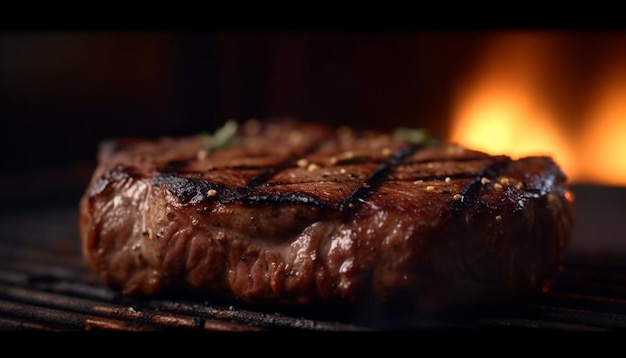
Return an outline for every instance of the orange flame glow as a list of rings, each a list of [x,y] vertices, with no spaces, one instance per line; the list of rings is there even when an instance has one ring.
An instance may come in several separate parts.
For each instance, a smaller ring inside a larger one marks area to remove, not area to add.
[[[588,102],[588,106],[575,126],[566,118],[572,111],[566,111],[554,91],[555,83],[559,81],[555,63],[561,60],[556,52],[559,48],[556,43],[557,37],[537,36],[533,33],[515,33],[493,37],[478,64],[475,77],[469,77],[460,83],[456,94],[450,139],[463,145],[493,154],[507,154],[515,158],[530,155],[548,155],[553,157],[567,175],[571,183],[584,183],[626,186],[626,55],[615,54],[611,56],[612,62],[603,67],[605,75],[599,77],[592,92],[595,96]],[[570,106],[581,106],[581,104],[570,102]]]
[[[575,167],[572,173],[576,178],[586,182],[603,183],[614,185],[626,185],[626,55],[613,58],[614,62],[606,68],[604,75],[601,79],[597,93],[597,97],[594,101],[595,105],[583,127],[583,136],[580,166]]]

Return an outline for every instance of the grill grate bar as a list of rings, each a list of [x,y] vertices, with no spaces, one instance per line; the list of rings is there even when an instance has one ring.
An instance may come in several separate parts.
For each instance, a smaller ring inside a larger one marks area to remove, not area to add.
[[[46,327],[51,330],[74,330],[84,326],[82,316],[73,312],[65,310],[58,310],[40,306],[32,305],[26,303],[0,300],[0,312],[14,319],[20,319],[26,322],[33,322],[41,326]]]
[[[119,297],[118,293],[107,289],[98,285],[95,278],[87,279],[80,277],[57,277],[49,275],[31,274],[23,272],[0,270],[0,283],[8,284],[25,287],[36,288],[40,290],[50,291],[75,296],[91,298],[108,301],[111,301]]]
[[[309,330],[317,330],[330,331],[334,330],[351,331],[361,331],[370,329],[363,326],[336,322],[330,322],[305,318],[299,318],[273,313],[244,310],[245,309],[219,308],[215,306],[202,305],[195,303],[160,300],[155,300],[148,304],[159,310],[166,310],[172,312],[178,312],[186,314],[200,314],[221,319],[235,320],[253,326],[268,327],[274,329],[291,329],[295,328]]]
[[[50,322],[58,324],[58,328],[73,330],[90,329],[153,330],[179,328],[188,329],[204,329],[228,331],[237,330],[260,330],[246,324],[205,318],[197,316],[193,317],[178,314],[147,309],[139,309],[132,306],[69,296],[65,294],[58,294],[11,286],[0,285],[0,312],[10,316],[37,322]]]
[[[50,326],[28,320],[21,319],[17,319],[5,317],[0,317],[0,331],[40,331],[61,332],[66,330],[50,327]],[[0,312],[4,312],[1,309]]]

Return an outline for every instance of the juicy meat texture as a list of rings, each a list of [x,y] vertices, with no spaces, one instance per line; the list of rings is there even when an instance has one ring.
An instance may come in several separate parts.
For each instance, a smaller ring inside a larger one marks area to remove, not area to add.
[[[170,292],[211,295],[255,305],[276,304],[285,306],[306,307],[332,303],[436,313],[453,307],[509,301],[546,289],[561,266],[574,221],[573,212],[574,199],[566,184],[566,176],[550,157],[530,157],[514,160],[506,156],[494,156],[446,142],[433,145],[411,144],[396,134],[346,128],[330,128],[313,122],[248,122],[240,124],[230,146],[211,149],[211,138],[202,135],[175,138],[110,140],[102,143],[98,155],[98,165],[80,203],[79,225],[84,258],[89,267],[108,285],[129,296],[148,296]]]

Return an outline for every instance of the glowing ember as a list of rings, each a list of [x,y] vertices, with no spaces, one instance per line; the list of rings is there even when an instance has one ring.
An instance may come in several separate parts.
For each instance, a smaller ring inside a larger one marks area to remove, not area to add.
[[[559,96],[551,91],[559,80],[558,74],[550,73],[554,67],[556,46],[555,37],[538,35],[534,33],[510,33],[494,37],[477,68],[476,77],[469,77],[459,84],[450,140],[472,148],[482,150],[492,154],[507,154],[515,158],[528,155],[548,155],[553,157],[568,176],[571,183],[583,183],[617,185],[626,185],[626,69],[623,65],[626,61],[626,52],[612,56],[615,66],[606,66],[606,75],[600,78],[594,93],[598,96],[587,104],[590,109],[574,127],[571,118],[565,118],[571,113],[560,107]]]

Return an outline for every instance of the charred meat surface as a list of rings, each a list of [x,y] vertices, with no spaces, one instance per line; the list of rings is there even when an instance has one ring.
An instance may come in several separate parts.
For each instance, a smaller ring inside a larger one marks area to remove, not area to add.
[[[453,307],[503,302],[547,289],[553,276],[560,267],[573,225],[573,197],[566,184],[566,176],[550,157],[528,157],[514,160],[506,156],[494,156],[450,143],[424,145],[412,143],[395,134],[292,121],[270,122],[240,122],[229,144],[216,146],[213,138],[202,135],[154,140],[122,139],[103,142],[98,155],[99,163],[80,203],[79,225],[85,262],[106,284],[129,296],[149,296],[173,291],[214,295],[253,305],[275,304],[287,307],[304,307],[334,303],[420,312],[440,312]]]

